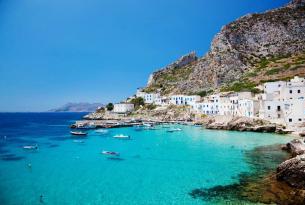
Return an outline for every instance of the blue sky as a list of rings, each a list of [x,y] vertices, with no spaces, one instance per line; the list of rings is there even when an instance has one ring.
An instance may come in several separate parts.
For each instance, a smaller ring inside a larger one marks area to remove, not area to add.
[[[222,0],[214,1],[192,0],[50,0],[0,0],[0,111],[45,111],[69,102],[116,102],[134,93],[137,87],[145,85],[149,74],[191,51],[196,51],[200,57],[208,50],[213,36],[226,24],[247,13],[260,12],[286,4],[288,0]]]

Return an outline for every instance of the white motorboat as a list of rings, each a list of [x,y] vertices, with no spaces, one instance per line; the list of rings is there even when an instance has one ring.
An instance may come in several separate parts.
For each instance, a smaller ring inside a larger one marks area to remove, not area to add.
[[[35,145],[29,145],[23,146],[23,149],[30,150],[37,150],[38,149],[38,145],[37,144]]]
[[[88,134],[86,132],[74,131],[69,132],[73,135],[80,136],[85,136]]]
[[[172,128],[174,129],[170,129],[166,132],[171,132],[182,131],[182,129],[180,128]]]
[[[82,140],[73,140],[74,143],[84,143],[84,141]]]
[[[121,135],[117,135],[113,136],[113,138],[120,139],[130,139],[130,136],[128,135],[119,134]]]
[[[94,131],[97,133],[105,134],[108,133],[108,130],[104,129],[99,129]]]
[[[120,154],[120,153],[112,151],[107,151],[103,150],[101,153],[101,154],[110,156],[114,157],[112,156],[119,156]]]

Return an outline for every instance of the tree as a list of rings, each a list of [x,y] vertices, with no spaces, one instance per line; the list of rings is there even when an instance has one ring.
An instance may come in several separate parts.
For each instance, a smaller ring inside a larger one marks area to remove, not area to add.
[[[138,109],[139,107],[144,105],[144,99],[141,97],[137,97],[135,98],[134,98],[130,101],[133,105],[134,104],[135,109]]]
[[[106,106],[107,110],[109,111],[113,110],[114,106],[113,103],[108,103]]]

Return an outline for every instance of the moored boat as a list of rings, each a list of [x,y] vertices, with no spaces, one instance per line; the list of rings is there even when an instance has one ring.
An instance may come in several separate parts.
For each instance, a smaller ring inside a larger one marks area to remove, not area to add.
[[[108,130],[104,129],[99,129],[94,131],[97,133],[105,134],[108,133]]]
[[[84,141],[82,140],[73,140],[74,143],[84,143]]]
[[[23,149],[30,150],[37,150],[38,149],[38,145],[37,144],[35,145],[29,145],[23,146]]]
[[[103,150],[101,153],[101,154],[110,156],[114,157],[112,156],[119,156],[120,154],[120,153],[112,151],[107,151]]]
[[[167,130],[167,132],[171,132],[182,131],[182,129],[180,128],[175,128]]]
[[[113,136],[113,138],[120,139],[130,139],[132,138],[128,135],[119,134],[121,135],[117,135]]]
[[[72,135],[81,136],[85,136],[88,134],[86,132],[76,131],[72,131],[70,132]]]

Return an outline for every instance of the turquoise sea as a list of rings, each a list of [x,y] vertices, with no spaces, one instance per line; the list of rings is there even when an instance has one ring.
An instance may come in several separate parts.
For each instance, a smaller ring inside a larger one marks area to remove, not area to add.
[[[170,129],[159,125],[156,130],[145,130],[139,131],[134,128],[125,128],[109,129],[107,133],[98,133],[92,130],[83,143],[76,143],[70,133],[69,125],[80,118],[85,113],[1,113],[0,118],[0,205],[33,205],[38,204],[61,205],[94,205],[103,204],[107,205],[150,204],[229,204],[226,202],[235,199],[226,199],[215,201],[193,198],[190,193],[194,190],[200,188],[210,188],[238,183],[238,176],[242,173],[252,173],[251,167],[245,157],[245,152],[260,146],[287,142],[291,138],[281,135],[244,132],[220,131],[207,130],[197,126],[170,125],[173,129],[179,127],[183,131],[170,133],[166,131]],[[120,151],[121,157],[110,159],[101,154],[101,150]],[[117,134],[131,135],[132,140],[117,140],[112,137]],[[25,145],[33,145],[38,143],[39,149],[35,151],[27,151],[21,148]]]

